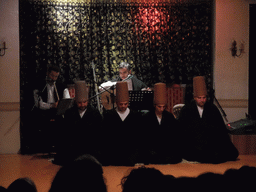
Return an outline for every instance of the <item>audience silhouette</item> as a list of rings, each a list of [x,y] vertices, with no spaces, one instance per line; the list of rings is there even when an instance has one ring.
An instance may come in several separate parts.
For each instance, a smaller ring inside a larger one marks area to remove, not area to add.
[[[138,192],[145,191],[149,192],[190,191],[194,190],[198,192],[202,192],[206,191],[211,192],[220,191],[231,191],[233,192],[255,190],[256,171],[256,167],[255,167],[245,165],[238,169],[231,168],[226,170],[223,174],[210,172],[206,172],[201,174],[196,177],[190,177],[186,176],[176,177],[170,174],[166,175],[156,168],[143,166],[137,168],[133,168],[128,174],[121,179],[122,192]],[[102,165],[94,156],[87,154],[80,156],[72,162],[61,167],[53,179],[49,192],[70,191],[83,191],[108,192],[107,187],[103,173],[103,169]],[[37,188],[34,182],[31,178],[25,177],[23,178],[19,178],[12,182],[7,188],[0,186],[0,192],[17,192],[21,191],[32,192],[37,192]]]
[[[83,155],[79,157],[74,161],[68,164],[66,164],[62,167],[60,168],[52,182],[51,188],[50,188],[49,192],[72,191],[86,191],[105,192],[108,190],[107,189],[103,175],[103,171],[102,166],[96,158],[90,155]]]
[[[121,182],[122,188],[122,192],[153,191],[190,191],[194,190],[198,192],[202,192],[206,191],[210,192],[223,191],[231,191],[236,192],[254,190],[255,186],[254,182],[256,179],[256,167],[243,166],[239,169],[229,169],[223,174],[216,173],[210,172],[203,173],[195,177],[189,177],[185,176],[177,177],[176,178],[172,175],[164,175],[158,170],[154,168],[150,168],[142,167],[132,170],[129,175],[122,178]]]
[[[164,174],[158,170],[154,168],[148,168],[143,166],[141,167],[130,170],[132,171],[127,176],[123,177],[121,181],[122,189],[123,192],[139,192],[144,191],[151,192],[162,191],[166,189]]]
[[[14,181],[8,186],[7,191],[10,192],[18,192],[22,191],[27,192],[37,192],[37,188],[34,182],[31,178],[25,177],[23,178],[19,178]]]
[[[5,187],[1,186],[0,187],[0,192],[6,192],[7,190]]]

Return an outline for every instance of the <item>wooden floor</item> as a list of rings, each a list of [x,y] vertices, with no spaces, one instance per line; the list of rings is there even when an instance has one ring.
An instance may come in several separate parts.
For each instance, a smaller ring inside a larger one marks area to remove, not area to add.
[[[51,182],[60,167],[60,166],[52,164],[48,157],[41,154],[35,155],[0,155],[0,186],[8,187],[15,179],[22,177],[29,177],[34,180],[35,183],[39,192],[47,192],[51,186]],[[219,173],[223,174],[227,169],[233,168],[238,169],[245,165],[256,167],[256,155],[241,155],[237,161],[233,162],[229,162],[216,165],[210,164],[201,164],[181,163],[173,165],[147,165],[147,167],[153,167],[160,170],[163,174],[170,174],[176,177],[183,176],[195,177],[205,172],[212,172]],[[108,166],[104,168],[104,175],[106,179],[106,183],[108,187],[108,192],[121,192],[121,188],[120,183],[122,177],[128,174],[130,170],[135,167],[127,167],[121,166],[117,167],[113,166]]]

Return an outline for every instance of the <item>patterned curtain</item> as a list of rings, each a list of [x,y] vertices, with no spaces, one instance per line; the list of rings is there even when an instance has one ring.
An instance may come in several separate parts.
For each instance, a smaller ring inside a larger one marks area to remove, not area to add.
[[[186,0],[174,1],[142,1],[134,2],[126,0],[120,1],[79,0],[75,1],[62,0],[20,0],[20,45],[21,105],[31,82],[38,78],[44,77],[48,64],[60,66],[61,72],[60,79],[65,83],[70,84],[79,79],[86,80],[89,86],[94,90],[92,61],[95,65],[96,83],[98,85],[118,75],[118,66],[122,60],[131,64],[135,75],[149,86],[153,86],[156,82],[190,84],[194,75],[206,75],[208,84],[212,85],[212,63],[211,55],[212,29],[211,25],[212,5],[211,0],[198,0],[190,1]],[[91,95],[95,94],[92,90]]]
[[[32,145],[28,139],[31,139],[28,127],[34,129],[36,125],[31,125],[31,110],[33,106],[32,85],[41,79],[45,78],[47,65],[56,65],[60,67],[61,71],[59,78],[63,83],[73,84],[75,80],[86,80],[90,88],[90,97],[95,95],[95,86],[114,78],[118,75],[118,66],[122,60],[128,62],[132,65],[132,72],[150,87],[159,82],[164,82],[170,85],[174,83],[187,85],[186,93],[191,90],[192,78],[197,75],[202,75],[206,76],[208,87],[212,87],[212,81],[213,71],[211,54],[212,50],[212,0],[170,0],[164,1],[154,0],[56,0],[19,0],[20,36],[20,65],[21,115],[21,138],[22,150]],[[96,106],[96,98],[90,102]],[[95,67],[95,78],[93,72],[92,63]]]

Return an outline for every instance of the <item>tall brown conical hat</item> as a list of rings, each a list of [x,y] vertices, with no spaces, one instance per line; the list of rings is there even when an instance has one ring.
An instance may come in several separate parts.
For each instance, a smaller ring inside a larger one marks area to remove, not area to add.
[[[204,76],[197,76],[193,78],[193,92],[195,97],[200,96],[207,95],[207,90]]]
[[[88,92],[87,88],[86,83],[85,81],[76,81],[75,84],[75,98],[77,102],[82,102],[87,100],[88,98]]]
[[[127,82],[124,82],[120,81],[116,83],[116,101],[118,102],[122,102],[129,101],[129,97],[128,86]]]
[[[154,104],[163,104],[163,105],[167,104],[167,97],[166,84],[164,83],[156,83],[154,86]]]

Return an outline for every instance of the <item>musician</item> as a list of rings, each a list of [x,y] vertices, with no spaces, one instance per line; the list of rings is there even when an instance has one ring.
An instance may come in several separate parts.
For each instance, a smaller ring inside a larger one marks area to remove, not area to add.
[[[40,152],[54,152],[56,143],[56,139],[59,131],[59,123],[61,123],[62,117],[56,115],[57,109],[58,104],[60,99],[65,98],[69,98],[70,96],[68,90],[64,84],[58,81],[58,79],[60,72],[60,68],[57,66],[48,66],[46,74],[46,78],[42,80],[36,81],[35,80],[33,88],[34,106],[32,109],[31,120],[30,120],[33,125],[33,129],[29,131],[31,131],[31,135],[33,135],[31,148],[35,148],[31,151]]]
[[[119,66],[119,79],[118,77],[117,81],[122,81],[126,80],[128,84],[128,90],[139,91],[143,89],[143,88],[147,88],[147,85],[143,82],[135,77],[135,76],[131,74],[131,67],[129,63],[125,62],[121,62]]]
[[[101,83],[100,89],[103,90],[105,89],[103,88],[107,88],[116,84],[116,82],[121,81],[126,81],[128,84],[128,90],[131,91],[129,90],[139,91],[145,88],[147,88],[147,85],[143,82],[135,77],[135,76],[131,74],[131,67],[129,63],[125,62],[121,62],[119,66],[119,77],[116,79],[106,82],[102,84]]]
[[[49,110],[51,109],[56,109],[58,105],[60,99],[65,98],[70,98],[69,92],[67,88],[62,83],[58,82],[57,81],[58,78],[60,73],[60,68],[56,66],[49,66],[47,70],[46,77],[45,81],[39,83],[38,87],[34,90],[34,96],[35,106],[40,109],[43,110],[47,111],[47,115],[51,115],[52,119],[50,120],[54,120],[55,116],[55,112],[56,110]],[[50,112],[46,110],[48,110],[52,111]]]
[[[126,81],[128,85],[128,90],[131,91],[150,90],[145,83],[138,79],[133,75],[131,73],[131,67],[129,63],[125,62],[121,62],[119,66],[119,76],[118,78],[101,84],[99,88],[102,93],[103,91],[103,94],[101,94],[102,102],[104,109],[105,109],[109,110],[113,108],[114,98],[115,92],[112,90],[115,88],[115,84],[119,81]]]
[[[104,146],[105,158],[102,163],[106,165],[115,165],[132,166],[140,161],[139,157],[139,153],[140,147],[139,141],[141,138],[141,131],[140,133],[141,125],[141,115],[138,113],[128,108],[129,100],[128,83],[119,81],[116,85],[116,102],[117,108],[106,111],[103,116],[103,121],[105,128],[103,134],[105,138]]]
[[[100,150],[99,147],[102,142],[101,139],[102,117],[99,111],[91,105],[90,106],[88,95],[88,88],[85,81],[75,81],[75,105],[66,111],[64,117],[64,125],[61,136],[62,138],[61,146],[58,149],[54,164],[62,164],[73,160],[77,157],[84,154],[90,154],[94,156],[100,160],[99,155]]]
[[[217,107],[213,104],[207,101],[207,91],[204,76],[198,76],[193,78],[193,90],[194,98],[192,102],[184,106],[181,111],[179,116],[179,120],[182,126],[182,134],[181,132],[183,143],[183,158],[189,161],[195,161],[203,163],[223,163],[223,162],[236,160],[239,154],[237,150],[229,138],[228,131],[225,125],[222,117]]]
[[[156,83],[154,86],[154,97],[153,102],[154,108],[147,113],[143,117],[143,127],[145,128],[144,133],[144,158],[145,158],[144,162],[152,164],[175,164],[181,162],[182,158],[181,158],[179,145],[181,135],[179,133],[180,128],[177,121],[174,117],[172,113],[166,111],[167,99],[166,83]]]

